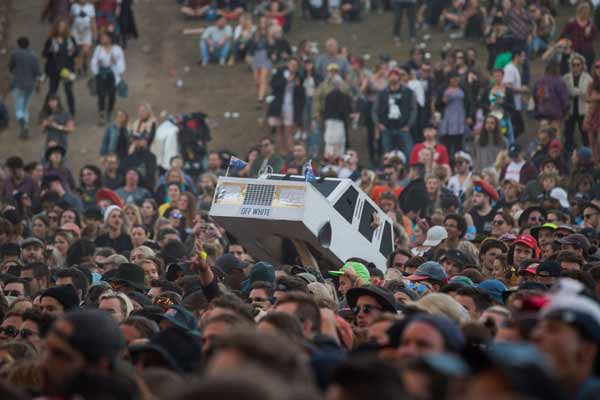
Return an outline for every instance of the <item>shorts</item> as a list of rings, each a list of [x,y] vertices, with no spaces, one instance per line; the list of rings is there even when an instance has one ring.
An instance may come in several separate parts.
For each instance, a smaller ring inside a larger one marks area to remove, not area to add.
[[[327,119],[325,122],[325,131],[324,135],[325,149],[325,155],[329,156],[338,157],[342,157],[344,153],[345,149],[346,138],[345,131],[345,126],[343,121],[339,120]]]
[[[76,29],[73,29],[71,33],[76,43],[81,46],[82,45],[89,45],[91,46],[93,42],[92,33],[91,29],[83,30],[85,31],[80,31]]]
[[[282,112],[282,117],[269,117],[268,119],[268,123],[270,127],[281,127],[279,126],[291,127],[295,125],[293,117],[293,112]]]

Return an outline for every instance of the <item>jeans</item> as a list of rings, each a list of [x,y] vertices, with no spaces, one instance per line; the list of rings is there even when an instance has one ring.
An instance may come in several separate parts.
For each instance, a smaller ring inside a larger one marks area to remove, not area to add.
[[[203,39],[200,44],[200,49],[202,61],[204,63],[208,63],[212,57],[218,56],[219,62],[223,63],[226,61],[229,54],[230,46],[230,42],[228,41],[224,43],[221,47],[214,47],[212,54],[209,50],[208,43]]]
[[[72,81],[63,79],[59,76],[49,76],[49,92],[46,99],[45,104],[47,104],[47,100],[49,96],[57,94],[60,83],[62,82],[67,101],[69,111],[73,117],[75,114],[75,102],[73,92],[73,85]]]
[[[14,101],[15,113],[17,120],[23,120],[25,126],[28,126],[29,120],[29,107],[34,91],[34,90],[29,91],[25,91],[21,89],[15,88],[12,91]]]
[[[537,55],[547,50],[548,49],[548,45],[547,41],[541,38],[542,37],[535,36],[532,41],[531,45],[534,55]]]
[[[386,153],[393,150],[401,150],[408,159],[413,146],[413,142],[412,137],[409,131],[403,131],[399,129],[387,129],[383,132],[382,139],[382,144],[384,152]]]
[[[409,35],[411,39],[416,36],[415,31],[416,8],[416,4],[411,2],[393,2],[394,16],[394,21],[393,32],[394,36],[399,38],[401,36],[402,20],[402,16],[406,10],[407,15],[409,30]]]
[[[98,111],[103,112],[106,110],[108,114],[112,113],[114,107],[116,94],[116,85],[114,75],[110,74],[102,77],[99,73],[96,78],[97,91],[98,103]],[[108,105],[106,103],[108,99]]]
[[[564,148],[568,155],[576,146],[576,141],[575,137],[577,127],[581,135],[582,141],[583,146],[589,146],[589,141],[587,135],[583,129],[584,115],[571,115],[565,122],[564,133]]]

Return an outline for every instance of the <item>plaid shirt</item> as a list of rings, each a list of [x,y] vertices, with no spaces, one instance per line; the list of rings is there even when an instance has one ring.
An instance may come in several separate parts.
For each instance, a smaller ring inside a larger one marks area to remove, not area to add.
[[[527,40],[527,39],[533,28],[534,22],[532,17],[527,10],[523,9],[511,8],[507,15],[507,22],[509,30],[514,38],[520,40]]]

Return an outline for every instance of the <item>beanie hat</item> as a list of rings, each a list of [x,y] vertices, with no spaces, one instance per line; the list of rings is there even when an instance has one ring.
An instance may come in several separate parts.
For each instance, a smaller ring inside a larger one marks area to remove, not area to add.
[[[104,223],[107,224],[108,222],[109,217],[112,211],[117,210],[121,210],[121,208],[119,206],[115,205],[111,205],[106,208],[104,212]]]
[[[46,297],[51,297],[57,300],[63,307],[65,311],[78,308],[79,306],[79,298],[75,289],[72,285],[60,285],[62,286],[57,286],[46,289],[41,295],[40,300]]]
[[[437,330],[444,340],[446,348],[449,352],[459,353],[465,347],[465,339],[461,330],[457,324],[447,317],[438,315],[430,315],[420,314],[410,320],[409,324],[413,322],[421,322],[431,326]]]

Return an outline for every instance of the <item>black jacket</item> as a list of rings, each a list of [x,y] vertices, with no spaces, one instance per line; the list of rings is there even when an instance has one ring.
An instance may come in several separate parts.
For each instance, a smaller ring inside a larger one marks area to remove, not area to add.
[[[269,105],[268,116],[273,117],[281,117],[286,88],[288,81],[286,75],[287,68],[281,68],[276,72],[271,81],[271,92],[274,97],[273,101]],[[306,99],[306,94],[303,85],[303,79],[296,73],[297,77],[293,89],[293,107],[294,121],[297,126],[301,126],[302,122],[303,112]]]
[[[73,72],[75,64],[75,60],[79,53],[78,47],[75,41],[72,37],[69,37],[60,44],[52,38],[48,38],[44,46],[42,54],[46,60],[45,71],[46,74],[51,77],[59,77],[61,69],[66,68]]]
[[[382,124],[388,129],[399,129],[406,126],[410,129],[415,124],[417,116],[417,105],[415,96],[411,89],[403,85],[399,91],[390,91],[389,87],[382,91],[378,94],[374,108],[374,119],[377,124]],[[400,114],[398,118],[390,118],[390,97],[396,97],[395,101],[399,108]]]
[[[424,217],[426,213],[428,203],[428,199],[425,182],[423,178],[419,178],[410,182],[404,189],[399,196],[398,203],[403,212],[406,213],[413,211],[421,217]]]

